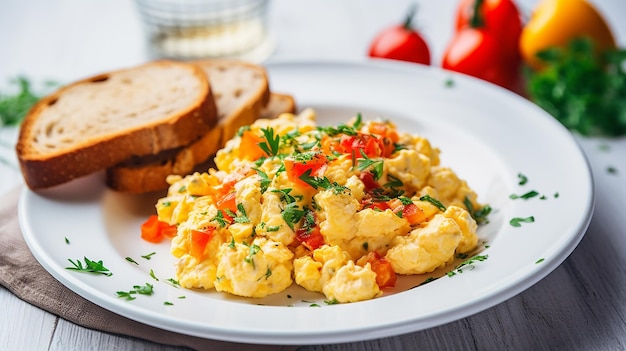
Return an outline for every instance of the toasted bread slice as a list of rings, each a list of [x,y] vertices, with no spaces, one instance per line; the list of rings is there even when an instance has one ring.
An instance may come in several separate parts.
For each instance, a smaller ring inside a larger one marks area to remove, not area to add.
[[[67,85],[39,101],[30,111],[22,124],[16,150],[26,184],[33,189],[47,188],[111,167],[135,155],[149,155],[185,145],[210,131],[217,121],[217,112],[210,85],[203,70],[194,65],[169,61],[155,61],[143,65],[102,74]]]
[[[260,118],[268,119],[272,119],[283,113],[296,113],[296,108],[295,99],[290,95],[282,93],[272,92],[270,96],[269,102],[265,108],[261,111]]]
[[[222,147],[226,141],[232,138],[241,126],[253,123],[259,116],[262,110],[269,102],[270,94],[268,78],[265,69],[261,66],[237,61],[221,60],[193,61],[204,70],[210,81],[218,111],[218,122],[216,127],[191,144],[172,153],[160,155],[158,159],[135,158],[111,168],[107,169],[106,176],[107,185],[114,190],[130,193],[144,193],[168,188],[166,177],[171,174],[184,175],[194,172],[196,166],[204,163]]]

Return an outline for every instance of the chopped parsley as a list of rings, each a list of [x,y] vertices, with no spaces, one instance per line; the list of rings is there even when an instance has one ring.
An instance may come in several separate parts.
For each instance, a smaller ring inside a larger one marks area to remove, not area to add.
[[[533,190],[530,191],[521,195],[513,194],[512,194],[508,197],[511,199],[529,199],[538,196],[539,194],[537,191]]]
[[[133,289],[129,291],[117,291],[116,293],[118,297],[123,298],[130,301],[135,299],[137,294],[146,295],[152,295],[154,292],[154,288],[152,284],[146,283],[145,285],[141,286],[137,285],[133,286]]]
[[[302,219],[305,214],[305,210],[298,207],[296,203],[288,203],[284,208],[281,214],[282,218],[284,219],[286,223],[293,231],[294,225],[298,223]]]
[[[267,190],[272,181],[266,173],[257,168],[253,168],[257,173],[261,179],[260,184],[261,194],[265,193]]]
[[[67,259],[72,265],[72,267],[67,267],[64,269],[72,270],[80,272],[100,274],[107,276],[111,276],[112,274],[109,269],[104,266],[102,260],[98,261],[94,261],[84,257],[85,266],[80,260],[73,261],[72,259]]]
[[[248,254],[244,260],[247,264],[248,263],[252,264],[253,267],[255,267],[255,262],[254,264],[253,256],[257,254],[261,249],[259,245],[254,244],[249,246],[249,250]]]
[[[230,223],[224,216],[221,210],[218,210],[216,216],[210,219],[210,221],[214,221],[217,222],[220,227],[224,227]]]
[[[530,217],[523,218],[519,217],[515,217],[510,220],[510,225],[514,227],[521,227],[522,223],[530,223],[535,222],[535,220],[534,216],[528,216]]]
[[[424,195],[419,198],[420,201],[425,201],[429,202],[435,206],[444,213],[446,210],[446,208],[439,200],[435,199],[428,195]]]
[[[379,180],[383,173],[383,159],[372,159],[367,156],[363,150],[364,149],[359,149],[360,153],[362,157],[356,160],[357,164],[357,169],[360,171],[370,170],[375,180]]]
[[[136,262],[133,258],[129,257],[124,258],[129,262],[133,263],[137,265],[139,265],[138,262]]]
[[[522,186],[526,184],[527,184],[528,180],[527,176],[521,173],[518,173],[518,185]]]
[[[455,268],[455,269],[447,273],[447,276],[450,277],[463,273],[465,269],[474,269],[474,264],[478,262],[482,262],[488,259],[488,255],[476,255],[462,262],[458,265]]]
[[[152,256],[156,254],[156,252],[151,252],[151,253],[144,255],[140,256],[143,258],[147,260],[149,260],[153,257]]]
[[[275,134],[274,129],[270,127],[271,128],[265,128],[261,129],[264,135],[265,141],[259,143],[259,147],[269,156],[274,156],[278,155],[280,143],[280,136]]]
[[[238,205],[237,203],[237,216],[233,218],[236,223],[249,223],[250,221],[250,219],[248,218],[244,207],[243,204],[239,203]]]
[[[479,209],[475,210],[471,202],[467,196],[464,199],[464,204],[472,218],[479,224],[485,224],[489,223],[488,216],[491,213],[492,209],[488,204]]]

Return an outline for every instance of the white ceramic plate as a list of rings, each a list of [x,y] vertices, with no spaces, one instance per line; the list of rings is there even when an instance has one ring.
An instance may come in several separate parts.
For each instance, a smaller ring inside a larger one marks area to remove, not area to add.
[[[99,174],[42,192],[23,191],[19,207],[20,221],[26,241],[41,264],[56,278],[78,294],[111,311],[146,324],[190,335],[222,340],[266,344],[312,344],[345,342],[383,337],[420,330],[465,317],[493,306],[523,291],[550,273],[571,253],[581,239],[590,221],[594,199],[591,175],[587,162],[570,133],[541,110],[520,97],[478,80],[419,65],[383,62],[348,63],[289,63],[268,65],[272,90],[294,94],[300,108],[313,107],[318,111],[320,124],[345,122],[359,111],[366,118],[384,117],[395,121],[400,129],[423,135],[442,150],[442,164],[450,166],[478,192],[480,201],[494,207],[489,224],[480,227],[479,235],[488,259],[452,277],[446,276],[415,288],[423,278],[402,279],[396,290],[370,301],[337,305],[325,305],[322,296],[306,292],[297,287],[263,300],[238,298],[215,292],[189,291],[174,286],[166,280],[173,277],[173,261],[166,243],[156,245],[141,241],[138,227],[154,210],[155,199],[163,194],[140,196],[121,195],[106,189]],[[102,261],[114,274],[109,277],[70,271],[68,259],[80,260],[84,257]],[[116,296],[116,291],[127,291],[146,283],[153,283],[155,294],[127,301]],[[508,195],[525,193],[534,189],[546,198],[511,200]],[[509,224],[510,218],[534,216],[536,222],[514,227]],[[520,172],[528,178],[527,185],[518,185]],[[149,260],[140,256],[156,252]],[[130,263],[125,257],[133,258],[138,264]]]

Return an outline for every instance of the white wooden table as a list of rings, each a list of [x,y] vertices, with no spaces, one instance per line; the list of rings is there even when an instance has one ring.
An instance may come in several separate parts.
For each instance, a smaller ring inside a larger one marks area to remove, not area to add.
[[[571,256],[555,271],[530,289],[507,301],[478,314],[449,324],[412,334],[371,341],[339,345],[305,346],[301,350],[361,350],[458,349],[468,350],[541,349],[622,350],[626,347],[626,175],[626,139],[578,138],[591,163],[597,194],[596,211],[586,236]],[[50,79],[67,82],[99,72],[134,65],[146,61],[141,29],[133,2],[121,0],[0,0],[0,88],[11,78],[21,73],[35,80]],[[390,1],[362,0],[336,1],[272,0],[270,12],[270,25],[278,46],[269,61],[298,60],[364,60],[369,40],[383,27],[401,20],[409,5],[408,1]],[[75,350],[98,349],[134,350],[173,350],[177,349],[140,340],[121,337],[82,328],[21,301],[5,289],[0,287],[0,350]],[[452,16],[457,0],[422,1],[416,23],[430,44],[435,63],[439,62],[444,48],[452,33]],[[18,131],[5,128],[0,131],[0,195],[22,182],[12,148]],[[626,46],[626,2],[622,0],[593,0],[608,20],[621,46]],[[527,12],[536,0],[519,1],[519,6]],[[609,167],[615,168],[617,173],[607,171]]]

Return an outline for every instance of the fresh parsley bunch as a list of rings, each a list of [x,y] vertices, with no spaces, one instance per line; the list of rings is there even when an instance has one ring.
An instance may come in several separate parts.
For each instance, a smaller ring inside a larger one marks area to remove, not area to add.
[[[11,82],[19,86],[19,91],[13,95],[8,95],[0,93],[0,126],[16,126],[21,122],[31,107],[41,98],[32,91],[32,90],[30,81],[24,77],[20,76]]]
[[[538,57],[544,62],[545,67],[539,71],[526,70],[528,95],[534,102],[556,118],[566,127],[586,136],[595,135],[617,136],[626,134],[626,50],[612,50],[599,55],[595,52],[593,42],[587,38],[578,38],[571,41],[566,48],[554,47],[539,53]]]

